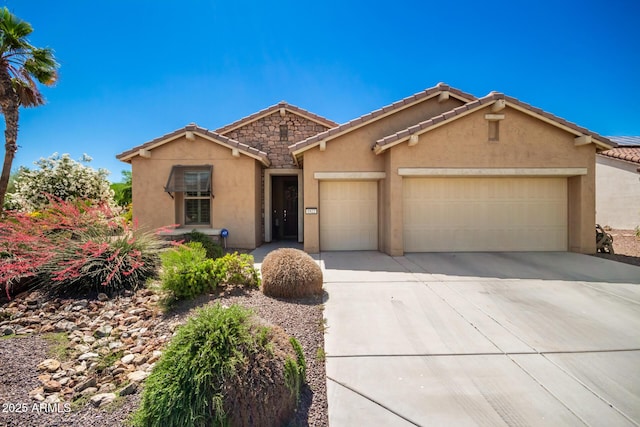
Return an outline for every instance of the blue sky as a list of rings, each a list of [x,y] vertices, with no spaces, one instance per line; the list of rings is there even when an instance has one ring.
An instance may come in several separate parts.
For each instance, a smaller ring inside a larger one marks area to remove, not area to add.
[[[128,165],[115,159],[118,153],[194,122],[212,130],[283,100],[341,123],[442,82],[478,96],[497,90],[604,135],[640,135],[640,4],[637,0],[577,1],[462,0],[447,2],[397,0],[393,2],[330,0],[310,2],[302,1],[106,0],[0,0],[0,4],[33,25],[32,45],[51,47],[61,65],[57,86],[43,89],[48,105],[21,111],[19,147],[14,166],[31,166],[34,161],[58,151],[79,159],[84,152],[93,157],[92,167],[111,170],[110,180],[118,182]]]

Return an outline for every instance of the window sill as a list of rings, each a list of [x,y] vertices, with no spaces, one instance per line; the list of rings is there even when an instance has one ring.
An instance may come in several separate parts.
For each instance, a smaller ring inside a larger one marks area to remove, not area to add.
[[[159,234],[163,236],[178,236],[187,234],[194,230],[195,230],[206,235],[213,236],[219,236],[221,232],[221,229],[205,228],[200,228],[197,226],[192,226],[188,227],[181,227],[173,229],[159,232]]]

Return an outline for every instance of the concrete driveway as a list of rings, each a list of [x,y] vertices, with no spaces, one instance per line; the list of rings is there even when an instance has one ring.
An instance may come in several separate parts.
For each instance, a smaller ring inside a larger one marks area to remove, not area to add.
[[[535,425],[640,425],[640,268],[584,255],[569,253],[478,253],[410,254],[396,259],[377,252],[321,253],[327,296],[325,311],[327,326],[325,340],[329,413],[330,426]]]

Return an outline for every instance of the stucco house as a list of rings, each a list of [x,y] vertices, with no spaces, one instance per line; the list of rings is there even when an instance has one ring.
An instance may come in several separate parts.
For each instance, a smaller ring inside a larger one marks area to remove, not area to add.
[[[153,228],[178,223],[185,232],[197,227],[213,235],[224,227],[229,230],[228,245],[250,249],[275,239],[297,238],[309,253],[331,250],[379,250],[395,256],[408,252],[433,251],[554,251],[595,252],[595,153],[616,146],[609,139],[496,91],[479,98],[442,83],[340,125],[284,101],[214,131],[192,124],[121,153],[116,157],[132,165],[134,218]]]
[[[616,143],[618,147],[598,153],[596,157],[596,219],[599,224],[618,229],[631,230],[640,225],[640,136],[611,136],[610,140]]]

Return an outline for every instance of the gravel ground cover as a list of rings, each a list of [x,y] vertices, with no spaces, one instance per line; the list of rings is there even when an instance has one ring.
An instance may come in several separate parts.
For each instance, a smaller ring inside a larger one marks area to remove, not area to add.
[[[613,238],[614,255],[598,253],[596,256],[608,259],[633,265],[640,266],[640,238],[636,237],[634,230],[614,230],[606,231],[611,234]]]
[[[307,385],[301,394],[301,401],[293,426],[328,426],[324,354],[322,296],[288,301],[266,297],[258,290],[232,289],[181,303],[165,314],[153,311],[155,299],[148,291],[106,301],[89,300],[87,305],[77,310],[77,302],[70,300],[57,301],[54,310],[28,304],[26,300],[34,300],[33,295],[16,298],[12,309],[7,302],[0,306],[0,332],[13,327],[17,333],[0,338],[0,427],[107,426],[125,425],[127,417],[138,407],[142,385],[131,394],[118,396],[118,390],[110,390],[106,381],[113,380],[111,373],[107,379],[99,377],[95,393],[103,391],[115,391],[117,397],[109,404],[97,404],[89,400],[89,396],[69,404],[72,399],[51,400],[51,395],[46,395],[50,402],[34,399],[34,393],[43,383],[43,370],[37,366],[43,361],[51,357],[51,343],[41,331],[57,332],[61,328],[68,328],[69,337],[78,339],[84,329],[85,336],[94,336],[99,324],[104,333],[103,317],[107,313],[113,320],[111,326],[120,332],[116,341],[123,343],[124,355],[134,355],[143,362],[133,367],[116,362],[115,368],[139,372],[151,367],[145,360],[164,343],[176,326],[184,323],[197,307],[218,302],[225,305],[238,304],[253,309],[260,317],[283,328],[288,334],[297,338],[303,347],[307,364]],[[9,314],[15,312],[19,307],[26,311],[21,324],[8,324]],[[52,377],[63,376],[64,368],[77,369],[78,359],[60,367]],[[61,323],[59,312],[70,313]],[[131,319],[132,308],[139,320]],[[144,334],[140,334],[140,325],[145,328]],[[141,310],[141,306],[149,308],[146,313]],[[138,362],[126,360],[133,366]],[[72,323],[81,326],[74,329]],[[72,356],[77,359],[79,351]],[[97,343],[92,343],[91,352]]]

